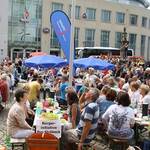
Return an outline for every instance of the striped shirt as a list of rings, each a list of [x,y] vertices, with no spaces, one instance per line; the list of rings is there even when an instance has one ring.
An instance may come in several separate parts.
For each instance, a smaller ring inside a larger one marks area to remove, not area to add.
[[[92,141],[91,140],[94,138],[97,127],[99,115],[99,108],[97,103],[93,102],[91,103],[90,103],[86,106],[81,115],[80,121],[77,128],[77,131],[79,135],[79,138],[82,134],[83,128],[85,124],[85,120],[87,120],[91,121],[91,125],[92,125],[89,131],[89,133],[84,142],[84,143],[88,143]]]

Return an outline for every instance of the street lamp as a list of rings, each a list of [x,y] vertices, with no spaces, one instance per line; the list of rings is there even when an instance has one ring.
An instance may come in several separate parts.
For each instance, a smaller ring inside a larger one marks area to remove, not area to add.
[[[25,47],[26,35],[30,35],[30,33],[26,33],[26,24],[29,23],[29,13],[27,9],[26,8],[26,0],[25,0],[24,5],[24,11],[23,16],[20,20],[23,24],[24,25],[23,34],[21,37],[21,40],[23,40],[23,59],[25,56]]]
[[[124,32],[122,33],[122,37],[121,42],[122,46],[120,50],[120,56],[121,58],[126,60],[127,56],[127,54],[129,42],[127,39],[127,36],[126,27],[124,27]]]
[[[74,52],[74,27],[75,17],[74,19],[75,11],[75,0],[71,0],[72,5],[71,16],[71,25],[70,40],[70,50],[69,65],[69,85],[72,86],[73,76],[73,66]]]

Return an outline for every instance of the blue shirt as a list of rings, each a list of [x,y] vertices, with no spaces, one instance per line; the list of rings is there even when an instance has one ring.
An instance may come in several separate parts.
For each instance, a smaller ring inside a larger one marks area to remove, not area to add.
[[[102,100],[104,101],[100,101],[99,104],[100,117],[101,119],[101,117],[112,104],[116,104],[114,102],[106,100]]]
[[[92,125],[90,130],[89,131],[89,132],[84,142],[85,143],[90,143],[93,138],[94,138],[97,127],[99,115],[99,108],[97,103],[95,102],[91,102],[93,103],[90,103],[86,106],[81,115],[80,121],[77,128],[77,131],[80,137],[82,134],[83,128],[85,124],[85,120],[87,120],[91,121],[91,125]]]
[[[64,82],[66,83],[62,83],[60,86],[61,98],[64,100],[66,100],[65,94],[66,96],[66,90],[65,90],[67,86],[68,88],[69,84],[68,82]]]

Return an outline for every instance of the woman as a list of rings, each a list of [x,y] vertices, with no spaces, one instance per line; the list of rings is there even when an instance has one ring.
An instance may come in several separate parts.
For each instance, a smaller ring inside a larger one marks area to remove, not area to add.
[[[72,128],[74,128],[78,125],[80,118],[80,111],[78,103],[79,100],[77,95],[75,91],[71,90],[73,91],[69,91],[67,95],[67,101],[69,105],[69,117],[72,124]]]
[[[128,93],[124,92],[125,91],[120,91],[117,96],[117,100],[118,104],[111,105],[107,110],[102,117],[103,121],[103,122],[107,127],[108,135],[115,138],[124,139],[131,139],[133,137],[134,133],[134,132],[131,128],[134,124],[135,123],[134,116],[134,111],[133,109],[129,107],[130,103],[130,99]]]
[[[117,92],[116,91],[112,89],[108,89],[108,91],[106,93],[106,99],[99,102],[99,107],[100,115],[100,119],[101,117],[111,105],[115,104],[114,100],[115,101],[116,100]]]
[[[141,96],[139,89],[140,86],[139,85],[136,81],[132,81],[130,84],[130,91],[128,93],[130,97],[131,101],[131,107],[135,109],[136,109],[140,100]]]
[[[7,119],[7,131],[10,136],[14,138],[25,138],[29,136],[35,132],[31,130],[33,129],[32,128],[26,121],[26,117],[24,107],[27,100],[27,93],[26,91],[22,89],[18,89],[17,91],[16,89],[15,95],[16,103],[10,108]]]
[[[108,85],[104,85],[101,90],[100,95],[97,101],[97,103],[100,103],[101,101],[105,101],[106,99],[107,90],[108,92],[110,88]]]
[[[148,104],[149,106],[148,106],[150,110],[150,95],[150,93],[149,95],[150,90],[149,86],[144,84],[143,83],[140,87],[140,93],[142,96],[141,102],[145,104]]]

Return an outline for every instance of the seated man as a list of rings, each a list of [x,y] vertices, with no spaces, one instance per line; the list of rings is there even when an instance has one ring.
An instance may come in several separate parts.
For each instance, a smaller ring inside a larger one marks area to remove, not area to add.
[[[91,142],[95,135],[95,133],[97,126],[99,115],[99,108],[97,103],[96,102],[96,101],[99,96],[99,90],[95,88],[91,88],[85,95],[85,99],[87,100],[87,104],[84,109],[81,115],[81,117],[78,125],[76,129],[71,129],[67,131],[64,133],[64,137],[66,144],[65,143],[67,150],[70,150],[71,148],[72,143],[79,143],[78,146],[78,150],[81,150],[83,145],[85,144],[89,144]]]

